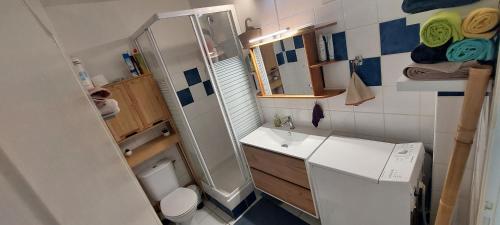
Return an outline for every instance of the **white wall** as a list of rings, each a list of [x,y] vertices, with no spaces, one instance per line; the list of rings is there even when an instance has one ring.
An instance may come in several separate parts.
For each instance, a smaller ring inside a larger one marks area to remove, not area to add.
[[[0,101],[3,105],[0,109],[0,144],[2,172],[0,176],[2,189],[0,204],[3,213],[10,213],[5,217],[0,217],[0,224],[35,224],[98,225],[103,224],[146,225],[161,224],[139,185],[125,161],[93,104],[80,86],[69,60],[51,36],[52,27],[48,23],[38,0],[28,1],[41,18],[37,20],[23,2],[18,0],[3,0],[0,9],[0,32],[3,36],[0,46],[4,52],[0,57],[0,65],[4,74],[0,77]],[[11,173],[5,174],[3,169],[7,166],[12,171],[18,171],[21,177],[5,177],[16,175]],[[6,187],[5,182],[12,185],[22,185],[17,188]],[[26,200],[33,204],[28,207],[22,200]],[[28,221],[37,216],[38,222]],[[43,28],[43,24],[48,25],[48,30]],[[33,195],[41,201],[29,197]],[[8,165],[9,160],[15,168]],[[16,205],[5,205],[14,202]],[[43,215],[32,215],[39,212]],[[26,180],[24,184],[18,180]],[[12,217],[18,217],[14,222]],[[43,211],[42,205],[47,208]]]
[[[186,0],[115,0],[113,1],[107,1],[82,3],[78,4],[49,4],[46,8],[47,13],[54,24],[57,33],[61,39],[64,46],[69,55],[80,57],[83,61],[86,68],[92,77],[98,74],[103,74],[110,80],[114,80],[122,78],[129,75],[128,69],[124,63],[121,54],[130,49],[128,37],[134,32],[155,13],[180,10],[190,8],[190,3]]]

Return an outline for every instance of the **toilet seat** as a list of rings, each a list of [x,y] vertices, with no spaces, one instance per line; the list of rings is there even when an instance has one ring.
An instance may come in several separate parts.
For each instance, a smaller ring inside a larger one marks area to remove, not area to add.
[[[178,188],[173,191],[161,200],[160,205],[161,210],[165,217],[175,218],[177,217],[181,217],[187,214],[196,209],[198,199],[196,194],[193,190],[185,188]]]

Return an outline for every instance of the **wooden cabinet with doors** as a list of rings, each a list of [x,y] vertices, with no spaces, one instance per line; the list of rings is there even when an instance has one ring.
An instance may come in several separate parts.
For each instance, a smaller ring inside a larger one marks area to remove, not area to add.
[[[115,139],[118,142],[122,141],[154,126],[168,120],[169,116],[168,110],[166,104],[161,95],[158,87],[151,74],[147,74],[134,78],[114,83],[106,86],[106,88],[110,90],[114,99],[117,100],[120,110],[116,117],[106,121],[107,125]]]

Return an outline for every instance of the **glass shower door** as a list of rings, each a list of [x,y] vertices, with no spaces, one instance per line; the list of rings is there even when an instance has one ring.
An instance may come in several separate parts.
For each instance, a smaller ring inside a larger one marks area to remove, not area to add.
[[[221,106],[224,111],[224,118],[233,141],[234,151],[234,155],[237,160],[233,160],[231,166],[232,169],[241,173],[238,183],[241,186],[245,183],[250,181],[249,172],[238,140],[242,138],[259,127],[261,123],[251,85],[249,81],[249,74],[243,62],[241,47],[237,38],[236,26],[234,25],[231,11],[223,11],[221,12],[209,13],[196,15],[196,23],[198,30],[198,37],[203,46],[205,58],[210,68],[211,81]],[[225,172],[220,172],[212,174],[215,183],[222,182],[223,184],[227,178]]]

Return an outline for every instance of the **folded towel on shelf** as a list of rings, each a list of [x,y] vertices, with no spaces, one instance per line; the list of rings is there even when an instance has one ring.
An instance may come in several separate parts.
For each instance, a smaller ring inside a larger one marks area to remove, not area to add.
[[[402,9],[405,13],[409,13],[412,14],[435,9],[442,8],[446,8],[459,6],[473,3],[478,1],[480,0],[404,0],[402,5]]]
[[[477,61],[470,61],[468,62],[445,62],[433,64],[422,64],[414,63],[405,68],[403,72],[406,77],[413,80],[438,80],[461,79],[467,79],[469,72],[469,68],[480,65]]]
[[[462,32],[465,37],[472,38],[477,38],[490,39],[495,36],[496,32],[497,32],[495,28],[497,27],[499,20],[499,10],[495,8],[479,8],[469,13],[467,17],[463,20],[462,25]]]
[[[105,104],[100,107],[98,107],[99,111],[100,111],[102,116],[105,117],[112,114],[116,114],[121,111],[120,110],[119,106],[117,101],[113,99],[106,99],[104,103]]]
[[[414,49],[411,53],[411,57],[412,59],[415,63],[430,64],[431,64],[448,61],[447,60],[446,54],[448,47],[452,44],[452,40],[449,40],[447,43],[441,46],[432,48],[427,46],[423,44],[421,44]]]
[[[461,62],[475,60],[480,60],[489,61],[495,59],[495,50],[493,41],[484,39],[465,39],[465,40],[451,44],[446,53],[447,59],[451,62]]]
[[[320,120],[324,118],[324,115],[322,107],[317,102],[314,106],[312,116],[312,124],[316,127],[318,127]]]
[[[371,91],[360,78],[357,74],[356,72],[352,72],[351,78],[347,90],[345,105],[352,105],[356,106],[359,105],[364,102],[375,98],[375,97]]]
[[[461,32],[461,19],[460,15],[456,12],[450,11],[443,11],[437,13],[432,16],[421,26],[420,33],[420,39],[426,46],[431,47],[436,47],[441,46],[447,43],[451,38],[453,42],[461,40],[464,38]]]

